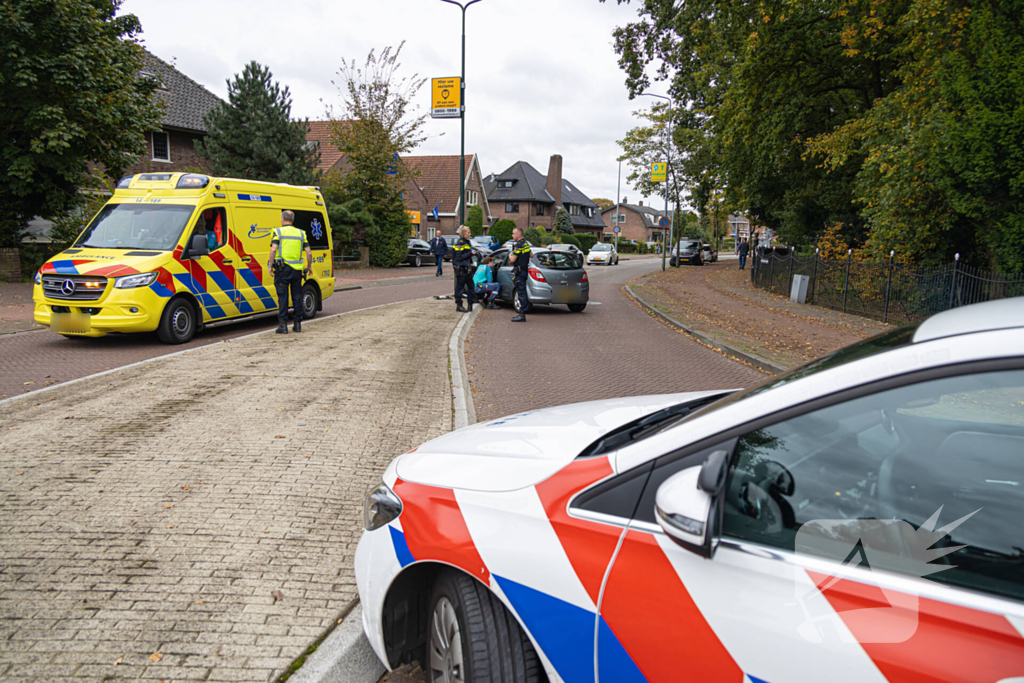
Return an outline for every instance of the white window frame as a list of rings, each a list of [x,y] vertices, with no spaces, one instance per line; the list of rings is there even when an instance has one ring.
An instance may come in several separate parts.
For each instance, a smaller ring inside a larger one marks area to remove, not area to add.
[[[151,160],[155,162],[168,163],[172,163],[170,144],[169,133],[165,131],[151,131]],[[163,135],[166,140],[167,158],[157,158],[155,155],[155,135]]]

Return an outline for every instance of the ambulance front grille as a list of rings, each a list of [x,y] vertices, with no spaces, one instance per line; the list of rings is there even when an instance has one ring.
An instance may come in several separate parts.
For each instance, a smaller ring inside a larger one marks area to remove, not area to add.
[[[108,278],[97,276],[57,274],[47,274],[42,276],[42,287],[45,297],[50,299],[82,301],[95,301],[101,297],[106,288]]]

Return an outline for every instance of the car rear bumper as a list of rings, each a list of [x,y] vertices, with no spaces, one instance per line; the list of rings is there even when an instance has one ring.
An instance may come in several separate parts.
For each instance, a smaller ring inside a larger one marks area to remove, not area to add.
[[[531,303],[546,305],[569,304],[582,304],[589,302],[589,282],[573,285],[561,285],[557,283],[544,283],[529,279],[527,288],[528,296]]]

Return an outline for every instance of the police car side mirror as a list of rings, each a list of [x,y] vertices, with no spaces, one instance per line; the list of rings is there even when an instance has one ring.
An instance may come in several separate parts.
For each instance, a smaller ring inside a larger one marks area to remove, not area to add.
[[[209,245],[207,237],[204,235],[193,235],[189,251],[189,257],[192,258],[209,254]]]
[[[718,499],[723,489],[728,462],[728,453],[722,450],[712,452],[703,465],[688,468],[667,479],[657,490],[655,500],[655,515],[658,523],[666,534],[682,547],[703,557],[710,558],[712,554],[713,517]]]

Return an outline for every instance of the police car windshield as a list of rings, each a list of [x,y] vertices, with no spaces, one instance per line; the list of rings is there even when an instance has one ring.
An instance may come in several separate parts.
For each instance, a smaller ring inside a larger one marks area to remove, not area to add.
[[[78,248],[139,249],[169,251],[174,249],[195,208],[188,205],[166,205],[125,203],[105,205],[75,243]]]

